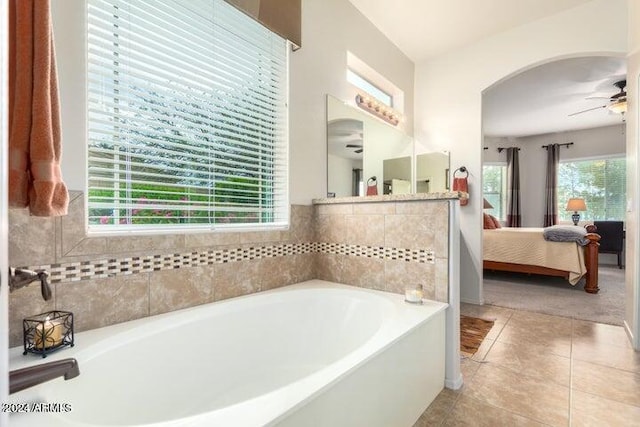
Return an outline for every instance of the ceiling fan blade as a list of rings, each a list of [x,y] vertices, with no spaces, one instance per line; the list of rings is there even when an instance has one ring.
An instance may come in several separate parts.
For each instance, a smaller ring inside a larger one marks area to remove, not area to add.
[[[606,106],[608,105],[603,105],[601,106],[595,107],[584,110],[569,114],[568,116],[572,116],[590,111],[599,109],[608,107]]]
[[[356,150],[353,152],[358,154],[363,152],[363,149],[357,149],[359,150]]]
[[[608,96],[590,96],[585,98],[586,100],[595,99],[612,99],[612,97]]]
[[[361,148],[364,146],[361,144],[348,144],[347,143],[346,148]]]

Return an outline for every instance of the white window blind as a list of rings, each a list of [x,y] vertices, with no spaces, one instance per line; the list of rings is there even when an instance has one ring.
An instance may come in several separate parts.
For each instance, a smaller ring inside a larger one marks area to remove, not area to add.
[[[288,128],[287,85],[288,55],[287,42],[222,0],[88,0],[88,210],[90,231],[116,231],[202,227],[217,229],[282,227],[288,223]]]

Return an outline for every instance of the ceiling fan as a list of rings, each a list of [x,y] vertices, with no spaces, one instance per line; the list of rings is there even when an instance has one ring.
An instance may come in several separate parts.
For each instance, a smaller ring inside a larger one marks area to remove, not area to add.
[[[624,114],[627,108],[626,95],[626,80],[621,80],[614,83],[614,86],[618,88],[619,92],[609,97],[600,96],[596,97],[590,97],[586,99],[608,99],[609,103],[599,106],[587,109],[570,114],[567,116],[572,116],[599,109],[606,108],[615,113],[620,114]]]
[[[353,152],[358,154],[363,152],[363,145],[361,144],[348,144],[347,143],[346,148],[355,148],[357,149]]]

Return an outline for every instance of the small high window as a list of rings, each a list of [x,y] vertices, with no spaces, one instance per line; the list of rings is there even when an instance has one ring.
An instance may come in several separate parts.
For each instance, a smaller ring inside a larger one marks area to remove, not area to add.
[[[354,71],[348,68],[347,73],[347,81],[358,88],[364,93],[368,94],[375,98],[382,103],[390,107],[393,107],[393,97],[389,94],[382,90]]]

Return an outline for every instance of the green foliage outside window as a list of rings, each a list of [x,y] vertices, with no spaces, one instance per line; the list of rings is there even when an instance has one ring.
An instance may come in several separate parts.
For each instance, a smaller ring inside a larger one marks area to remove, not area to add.
[[[558,213],[561,220],[570,221],[573,212],[566,212],[567,201],[571,198],[584,198],[586,203],[587,211],[580,212],[581,220],[624,220],[625,216],[626,192],[626,158],[610,158],[604,159],[590,160],[560,163],[558,174]]]

